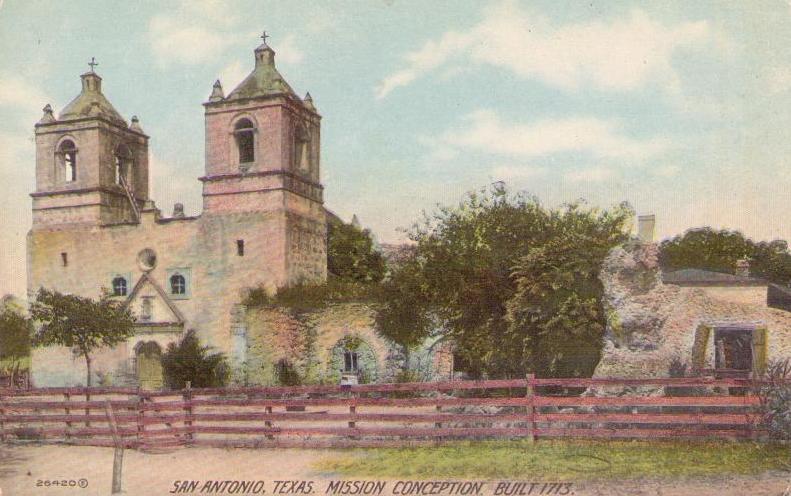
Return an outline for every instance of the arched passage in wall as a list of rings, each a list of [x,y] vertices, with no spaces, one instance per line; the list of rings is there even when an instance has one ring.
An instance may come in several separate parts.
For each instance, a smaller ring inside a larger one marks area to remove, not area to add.
[[[164,382],[163,378],[162,357],[162,350],[158,343],[151,341],[138,343],[135,348],[135,356],[136,372],[138,383],[142,389],[161,389]]]

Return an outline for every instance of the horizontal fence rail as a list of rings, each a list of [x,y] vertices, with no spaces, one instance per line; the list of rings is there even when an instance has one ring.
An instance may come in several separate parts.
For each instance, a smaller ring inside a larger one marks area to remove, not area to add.
[[[737,378],[588,378],[547,379],[529,376],[525,379],[327,386],[217,388],[187,389],[180,391],[147,391],[134,388],[43,388],[23,390],[0,389],[0,442],[36,441],[112,447],[115,442],[141,449],[184,446],[392,446],[431,443],[459,439],[582,437],[587,438],[760,438],[767,435],[762,427],[761,398],[756,392],[767,383]]]

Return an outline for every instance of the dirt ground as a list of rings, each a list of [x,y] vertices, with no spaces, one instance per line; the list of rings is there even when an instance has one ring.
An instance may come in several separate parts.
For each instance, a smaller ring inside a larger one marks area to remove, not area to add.
[[[199,490],[208,480],[264,481],[266,494],[274,494],[274,481],[285,480],[313,481],[312,494],[324,495],[330,479],[353,479],[317,472],[312,466],[314,462],[334,453],[330,450],[273,449],[222,449],[182,448],[159,453],[147,453],[131,450],[125,452],[123,463],[123,492],[128,495],[153,496],[173,494],[175,481],[199,481],[198,488],[187,494],[209,494]],[[110,495],[113,451],[109,448],[62,446],[9,446],[0,448],[0,496],[19,495]],[[582,496],[640,495],[663,496],[689,495],[748,496],[754,495],[791,496],[791,473],[768,473],[758,477],[740,476],[673,481],[641,480],[598,482],[561,481],[573,483],[569,489],[536,485],[530,493],[528,486],[512,496],[547,494]],[[491,495],[498,481],[485,483],[482,494]],[[65,486],[46,485],[46,481],[66,481]],[[386,496],[393,494],[391,482],[382,494]],[[242,492],[232,492],[229,487],[223,494],[251,494]],[[297,491],[279,494],[302,494]]]

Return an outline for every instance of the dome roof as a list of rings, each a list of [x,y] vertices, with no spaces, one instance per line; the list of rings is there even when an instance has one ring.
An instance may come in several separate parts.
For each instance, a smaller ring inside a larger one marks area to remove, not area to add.
[[[295,98],[299,98],[294,91],[277,70],[274,63],[274,57],[275,53],[265,42],[255,50],[255,68],[228,96],[225,101],[287,94]]]
[[[125,126],[126,122],[102,93],[101,90],[101,78],[95,72],[91,71],[81,75],[82,81],[82,92],[68,104],[64,108],[59,115],[59,120],[65,120],[92,117],[101,117]]]

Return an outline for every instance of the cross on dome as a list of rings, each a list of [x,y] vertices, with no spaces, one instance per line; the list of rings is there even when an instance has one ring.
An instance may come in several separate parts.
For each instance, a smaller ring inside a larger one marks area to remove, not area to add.
[[[266,32],[267,31],[263,31],[262,37],[261,35],[260,37],[263,41],[265,45],[266,43],[266,39],[270,37]]]
[[[94,70],[95,66],[96,66],[100,65],[96,62],[95,61],[95,57],[92,57],[90,62],[88,64],[91,68],[91,72],[95,72]]]

